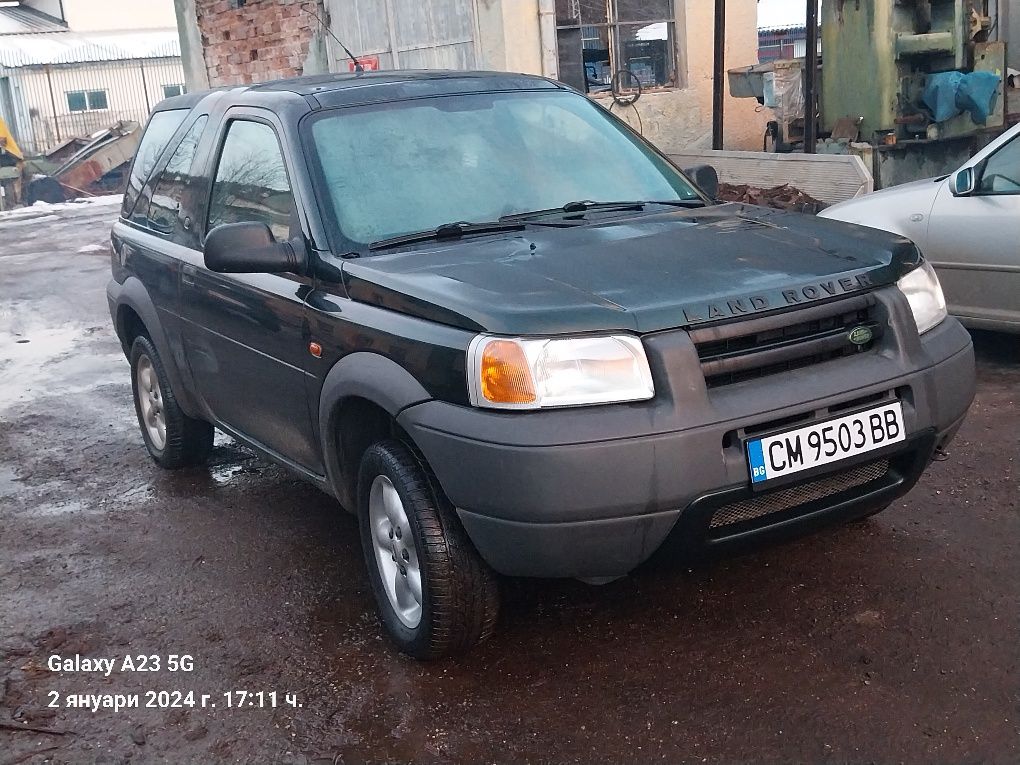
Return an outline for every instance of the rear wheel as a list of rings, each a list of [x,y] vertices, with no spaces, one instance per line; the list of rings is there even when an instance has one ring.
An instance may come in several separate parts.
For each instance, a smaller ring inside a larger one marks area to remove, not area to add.
[[[398,441],[388,440],[369,447],[362,460],[359,475],[358,506],[363,549],[380,620],[400,650],[418,659],[433,659],[467,650],[492,635],[498,612],[498,588],[496,578],[474,548],[445,498],[410,450]]]
[[[149,338],[143,335],[134,339],[130,354],[133,393],[136,412],[145,445],[151,457],[162,467],[172,469],[201,464],[208,459],[213,446],[214,430],[212,424],[186,416],[178,405],[160,356]]]

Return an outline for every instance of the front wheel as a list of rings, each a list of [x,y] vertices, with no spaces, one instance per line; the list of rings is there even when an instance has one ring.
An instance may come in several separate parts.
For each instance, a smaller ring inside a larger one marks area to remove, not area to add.
[[[498,612],[498,587],[494,572],[482,561],[438,487],[434,489],[428,475],[408,448],[396,440],[387,440],[369,447],[360,463],[358,504],[362,545],[380,620],[400,650],[418,659],[434,659],[468,650],[493,634]]]
[[[145,445],[152,459],[164,468],[173,469],[204,463],[212,452],[215,428],[207,422],[189,417],[180,409],[159,354],[149,338],[143,335],[134,339],[129,356],[132,373],[132,387],[136,412]]]

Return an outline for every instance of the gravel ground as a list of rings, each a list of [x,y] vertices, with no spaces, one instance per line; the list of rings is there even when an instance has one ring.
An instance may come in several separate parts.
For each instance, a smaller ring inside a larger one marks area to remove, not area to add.
[[[327,497],[222,438],[210,467],[171,474],[156,469],[144,452],[131,405],[128,368],[111,329],[103,292],[109,269],[106,241],[116,206],[102,202],[31,212],[0,223],[0,763],[43,762],[679,762],[1015,762],[1020,760],[1020,409],[1020,341],[1002,335],[976,334],[980,375],[977,400],[948,460],[934,464],[912,492],[878,518],[700,568],[658,567],[598,589],[575,582],[508,581],[498,634],[461,661],[422,665],[397,655],[381,637],[364,575],[354,522]],[[195,708],[68,709],[67,694],[141,694],[174,690],[197,693]],[[51,656],[118,659],[111,673],[52,671],[47,665]],[[227,707],[230,691],[278,692],[277,708]],[[123,656],[160,656],[160,671],[123,671]],[[169,671],[172,654],[192,656],[192,671]]]

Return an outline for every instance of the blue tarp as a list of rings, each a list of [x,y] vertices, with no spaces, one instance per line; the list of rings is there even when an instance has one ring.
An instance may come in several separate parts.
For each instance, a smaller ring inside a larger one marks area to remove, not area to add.
[[[991,72],[979,72],[965,73],[954,71],[929,75],[923,95],[923,100],[932,113],[935,122],[943,122],[967,111],[975,123],[984,125],[995,107],[1000,76]]]

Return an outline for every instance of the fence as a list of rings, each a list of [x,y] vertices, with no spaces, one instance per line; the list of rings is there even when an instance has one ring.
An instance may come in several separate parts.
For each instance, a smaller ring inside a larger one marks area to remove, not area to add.
[[[166,97],[184,92],[184,74],[180,56],[152,56],[154,57],[71,63],[52,63],[0,68],[0,112],[26,156],[44,154],[72,138],[88,136],[120,120],[144,122],[155,105]]]
[[[792,27],[779,29],[759,30],[759,61],[763,63],[774,60],[802,58],[806,55],[806,31],[804,27]]]

